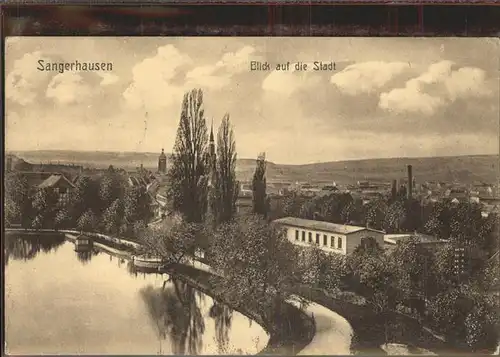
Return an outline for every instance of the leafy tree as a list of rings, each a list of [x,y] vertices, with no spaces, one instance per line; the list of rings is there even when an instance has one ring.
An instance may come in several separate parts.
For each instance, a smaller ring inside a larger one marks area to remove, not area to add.
[[[116,198],[108,208],[104,211],[102,219],[105,231],[111,234],[118,234],[124,217],[124,209],[122,200]]]
[[[384,323],[385,341],[389,340],[388,331],[389,324],[388,317],[388,312],[394,309],[396,305],[398,296],[397,277],[397,267],[395,261],[389,257],[373,238],[366,238],[354,251],[347,259],[347,264],[351,277],[351,286],[367,299],[372,305],[375,311],[383,319]]]
[[[93,232],[97,224],[97,220],[95,214],[90,210],[88,210],[78,219],[77,226],[80,231],[85,232]]]
[[[396,268],[395,273],[397,281],[397,287],[401,295],[404,300],[409,300],[417,296],[422,299],[435,295],[438,291],[436,284],[433,266],[434,262],[434,255],[420,243],[417,237],[410,237],[410,239],[398,242],[395,249],[391,252],[391,257]]]
[[[166,265],[172,265],[186,262],[192,258],[192,253],[196,245],[199,228],[196,224],[183,221],[179,222],[175,221],[164,221],[161,226],[149,227],[143,227],[137,230],[137,233],[142,246],[140,252],[148,256],[157,257],[162,259]]]
[[[108,170],[103,177],[100,182],[99,192],[99,196],[102,203],[102,207],[106,208],[110,206],[115,200],[123,197],[124,193],[124,188],[122,184],[119,176],[111,166]]]
[[[500,237],[500,217],[496,214],[489,214],[486,218],[482,220],[482,224],[480,227],[478,234],[479,242],[477,242],[480,247],[487,253],[488,259],[494,255],[499,251]]]
[[[78,179],[75,185],[75,188],[71,196],[71,201],[70,205],[71,209],[71,215],[73,219],[78,220],[84,212],[91,210],[94,212],[100,212],[101,208],[101,201],[99,195],[99,184],[95,181],[89,176],[82,175]]]
[[[305,198],[295,191],[289,191],[284,195],[283,200],[283,212],[284,216],[297,217],[301,217],[301,208],[304,204],[307,198]]]
[[[331,291],[337,289],[341,280],[345,276],[346,272],[345,260],[343,256],[338,254],[328,254],[321,250],[317,245],[309,249],[304,249],[298,248],[299,261],[298,262],[300,268],[299,269],[302,273],[302,282],[307,285],[324,289]]]
[[[405,213],[404,217],[405,219],[403,223],[403,230],[407,232],[411,232],[420,231],[422,227],[423,223],[422,224],[423,218],[423,209],[421,205],[420,201],[412,198],[404,201],[404,207]]]
[[[495,348],[498,340],[498,332],[497,328],[498,320],[498,299],[490,297],[481,290],[478,290],[476,286],[466,284],[443,291],[434,298],[429,301],[428,308],[429,312],[432,317],[435,327],[444,333],[449,342],[453,343],[458,346],[467,346],[472,350],[492,349]]]
[[[371,228],[379,230],[382,230],[384,227],[385,218],[388,210],[388,205],[384,200],[380,199],[375,200],[371,201],[365,206],[365,214],[366,224]]]
[[[37,190],[34,196],[32,205],[38,218],[37,220],[41,220],[41,226],[47,228],[52,228],[54,225],[54,219],[57,212],[58,196],[51,188],[45,188]]]
[[[319,220],[341,224],[346,223],[346,220],[360,218],[357,216],[359,208],[359,202],[355,202],[349,193],[334,193],[332,194],[323,196],[319,196],[308,199],[303,203],[299,214],[301,218]]]
[[[447,247],[449,252],[447,260],[437,262],[442,265],[445,261],[451,267],[451,252],[458,249],[463,251],[464,264],[463,265],[464,274],[460,278],[461,280],[468,279],[481,279],[484,274],[485,262],[497,251],[498,241],[498,222],[493,215],[491,218],[483,218],[481,212],[481,207],[475,203],[467,202],[452,203],[449,199],[440,203],[435,204],[431,215],[425,226],[426,231],[440,238],[449,240],[451,245]],[[454,270],[446,279],[456,282],[456,273]]]
[[[466,317],[465,321],[466,333],[466,344],[474,351],[482,350],[492,347],[491,343],[493,331],[491,330],[494,328],[490,321],[490,315],[485,306],[480,305],[473,308]]]
[[[21,208],[11,199],[6,197],[4,205],[5,215],[5,220],[8,227],[11,223],[12,223],[17,221],[21,216]]]
[[[429,204],[431,205],[431,212],[426,223],[425,222],[424,231],[427,233],[437,237],[441,239],[448,239],[451,233],[449,223],[451,221],[452,213],[452,204],[450,200],[444,200]]]
[[[26,177],[18,173],[8,173],[5,177],[4,188],[5,186],[5,191],[6,217],[9,221],[14,222],[22,221],[27,219],[30,220],[31,206],[29,187]]]
[[[132,187],[127,190],[124,201],[124,216],[126,223],[133,227],[134,222],[141,221],[148,221],[151,215],[150,204],[150,198],[144,187]],[[119,208],[118,202],[115,208]]]
[[[262,317],[266,322],[271,320],[276,312],[280,311],[282,302],[287,299],[297,299],[293,294],[293,285],[301,280],[299,268],[296,263],[298,258],[296,249],[286,238],[285,233],[279,227],[269,224],[258,216],[251,216],[247,217],[241,217],[236,221],[219,226],[214,235],[210,250],[211,266],[226,278],[216,286],[227,298],[230,303],[238,304],[245,300],[250,304],[254,304],[257,310],[263,313]]]
[[[357,224],[364,225],[364,219],[363,204],[361,200],[352,200],[347,203],[343,208],[341,212],[341,216],[343,223],[348,224]]]
[[[216,172],[213,193],[212,191],[214,205],[213,210],[216,216],[215,219],[216,223],[227,222],[233,219],[236,209],[236,201],[238,196],[239,184],[236,178],[236,147],[233,130],[229,119],[229,115],[226,113],[218,131],[217,140],[217,153]]]
[[[309,199],[305,201],[304,201],[301,207],[300,206],[299,216],[300,218],[318,220],[323,220],[325,215],[321,212],[322,207],[318,204],[318,200],[316,199]]]
[[[172,157],[172,165],[168,174],[170,185],[168,193],[174,210],[180,212],[188,222],[197,223],[203,222],[207,207],[207,177],[208,173],[207,130],[203,104],[203,92],[199,89],[194,89],[184,95],[180,120]]]
[[[44,219],[45,220],[43,215],[39,213],[40,214],[36,214],[31,224],[31,228],[38,230],[42,228],[43,228],[44,223]]]
[[[253,177],[252,181],[253,201],[253,213],[266,217],[268,212],[269,205],[268,199],[266,191],[266,165],[265,154],[261,153],[258,157],[256,163],[257,163],[255,171]]]
[[[396,201],[391,204],[388,208],[385,218],[384,225],[384,229],[389,233],[399,233],[402,231],[403,225],[406,219],[406,211],[404,205],[402,201]]]
[[[63,208],[64,209],[59,210],[56,215],[55,218],[55,228],[58,229],[70,228],[71,226],[71,218],[69,214],[68,210]]]
[[[483,220],[481,211],[481,206],[475,203],[467,202],[460,202],[452,207],[452,214],[448,223],[450,227],[450,239],[460,245],[469,245],[477,242],[480,231],[483,224]],[[481,240],[482,236],[478,239]]]
[[[435,254],[433,269],[437,278],[437,281],[440,287],[440,290],[446,290],[451,286],[455,286],[459,282],[457,272],[455,268],[455,249],[454,245],[450,244],[444,244],[439,248]]]

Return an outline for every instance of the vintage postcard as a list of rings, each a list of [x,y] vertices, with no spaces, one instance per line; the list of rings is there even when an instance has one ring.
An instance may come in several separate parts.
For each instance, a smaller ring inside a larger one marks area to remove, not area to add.
[[[15,355],[66,354],[124,355],[215,354],[345,355],[352,354],[498,354],[500,321],[499,300],[499,40],[492,38],[104,37],[8,37],[5,42],[5,189],[4,193],[5,353]]]

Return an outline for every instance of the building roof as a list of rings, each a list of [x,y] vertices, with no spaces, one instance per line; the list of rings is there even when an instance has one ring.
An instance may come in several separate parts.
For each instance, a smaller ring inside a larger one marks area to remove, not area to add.
[[[71,182],[65,177],[62,175],[58,174],[56,175],[52,175],[38,185],[38,188],[45,188],[54,187],[62,183],[68,185],[66,186],[75,187],[73,183]]]
[[[24,177],[25,177],[30,187],[35,187],[42,183],[44,181],[49,177],[53,175],[52,173],[42,172],[33,172],[29,171],[27,172],[23,171],[17,172]]]
[[[361,231],[366,230],[382,233],[382,232],[371,229],[365,227],[348,225],[337,224],[328,222],[312,220],[298,218],[292,217],[286,217],[273,221],[279,224],[289,225],[302,228],[309,228],[307,229],[344,234],[349,234]]]

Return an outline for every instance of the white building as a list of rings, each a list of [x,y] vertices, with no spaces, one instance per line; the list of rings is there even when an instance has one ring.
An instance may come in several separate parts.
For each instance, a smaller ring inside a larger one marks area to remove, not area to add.
[[[288,240],[294,244],[300,246],[308,247],[316,245],[325,252],[334,253],[345,255],[351,254],[362,242],[364,238],[373,238],[383,249],[384,245],[384,233],[379,231],[363,227],[330,223],[321,221],[303,219],[291,217],[286,217],[273,221],[286,229]]]

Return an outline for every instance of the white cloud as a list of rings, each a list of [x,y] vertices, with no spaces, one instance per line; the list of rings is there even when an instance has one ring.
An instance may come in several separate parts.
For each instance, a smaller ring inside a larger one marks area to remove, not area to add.
[[[474,97],[490,96],[492,92],[487,82],[485,72],[479,68],[467,67],[462,67],[457,70],[453,70],[454,63],[450,61],[442,61],[437,63],[430,65],[426,72],[419,76],[408,81],[404,88],[397,88],[380,95],[379,107],[388,111],[396,113],[412,112],[421,113],[429,116],[434,114],[438,109],[447,105],[459,99],[464,99]]]
[[[218,89],[222,88],[226,86],[230,83],[230,77],[223,75],[216,75],[217,67],[210,65],[203,66],[197,67],[190,71],[186,75],[186,79],[189,85],[195,87],[200,86],[206,88],[211,88]]]
[[[444,105],[444,101],[441,99],[422,92],[412,83],[409,82],[405,88],[398,88],[386,93],[382,93],[380,96],[379,107],[396,114],[402,114],[406,112],[420,112],[426,115],[432,115],[436,110],[438,108]]]
[[[262,87],[264,91],[270,92],[287,96],[291,95],[299,90],[312,88],[319,83],[320,79],[318,76],[305,71],[296,71],[294,68],[289,71],[280,71],[274,70],[263,80]]]
[[[340,72],[335,74],[331,78],[331,83],[337,86],[339,90],[348,95],[357,95],[363,93],[371,93],[376,91],[381,88],[398,75],[409,68],[409,64],[402,62],[389,62],[374,61],[370,62],[366,62],[350,65]]]
[[[186,78],[192,86],[200,86],[204,88],[220,89],[230,84],[232,77],[237,74],[248,71],[250,61],[259,59],[254,47],[246,46],[235,52],[229,52],[224,54],[221,59],[214,64],[196,67],[186,74]]]
[[[224,68],[226,72],[233,73],[239,73],[248,70],[249,62],[249,58],[257,59],[256,52],[255,48],[250,46],[246,46],[235,52],[231,52],[227,53],[222,56],[221,60],[216,63],[216,67],[220,68]]]
[[[144,107],[148,110],[157,110],[178,102],[182,96],[183,90],[182,86],[172,83],[172,81],[179,72],[181,68],[191,63],[190,57],[182,53],[174,45],[167,45],[158,48],[156,55],[146,59],[132,67],[133,79],[131,85],[124,91],[123,96],[129,105],[136,109]]]
[[[40,86],[48,81],[49,74],[46,72],[37,70],[38,62],[41,59],[46,59],[39,50],[31,53],[27,53],[21,58],[15,61],[11,70],[6,73],[5,92],[7,98],[16,102],[24,106],[35,102],[37,98]]]
[[[490,96],[492,92],[486,84],[486,74],[482,69],[470,67],[463,67],[456,71],[452,72],[445,82],[445,84],[450,100],[454,101],[459,98]]]
[[[116,83],[119,79],[119,77],[113,74],[104,72],[97,72],[97,73],[102,79],[102,81],[100,83],[101,86],[107,86]]]
[[[77,73],[69,72],[60,73],[53,77],[47,88],[46,95],[47,97],[52,99],[60,104],[72,104],[84,102],[86,100],[92,95],[92,88],[87,84],[85,84],[81,75]]]

